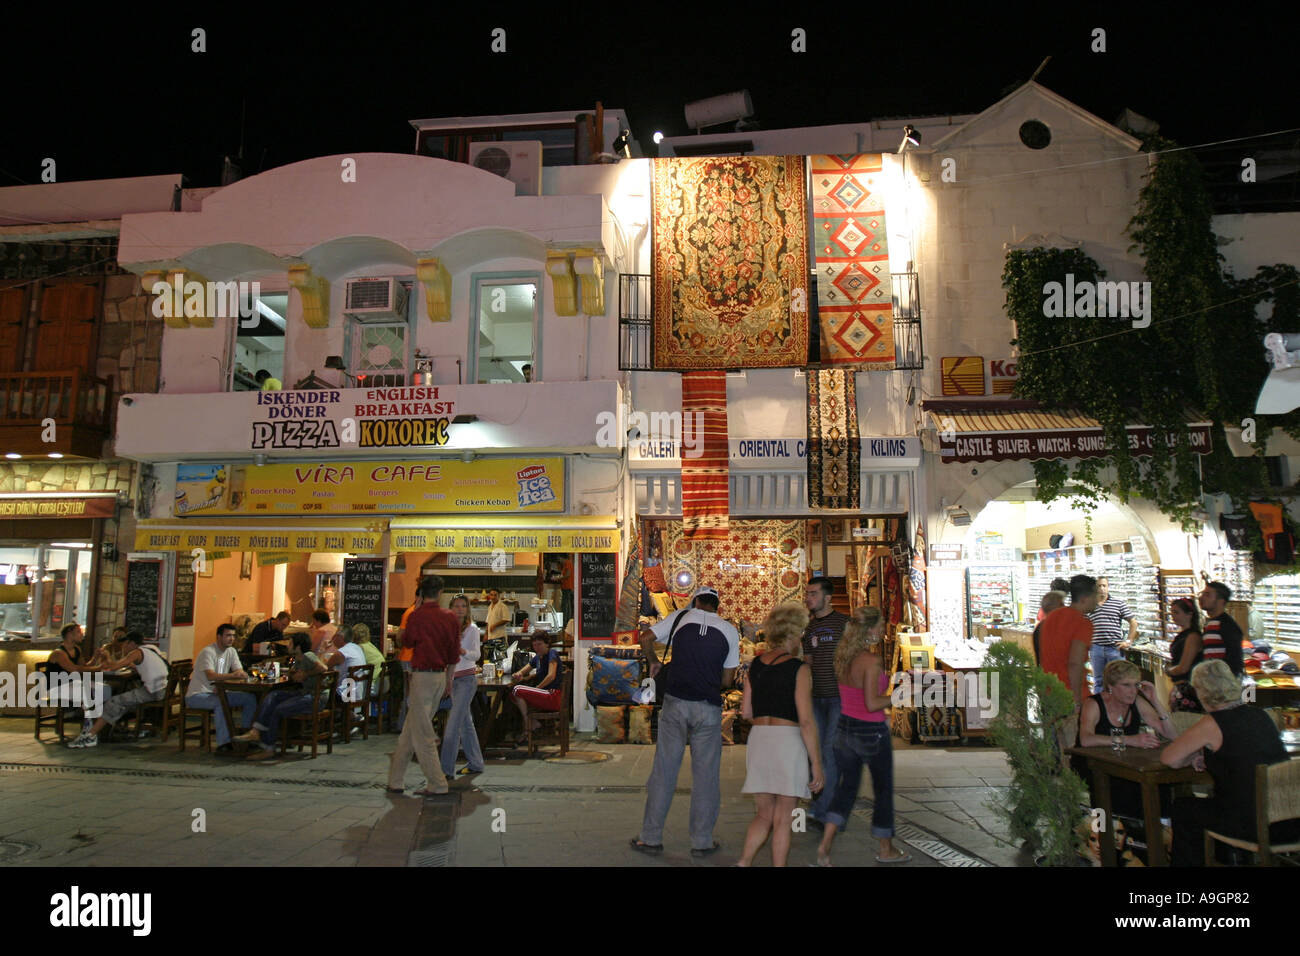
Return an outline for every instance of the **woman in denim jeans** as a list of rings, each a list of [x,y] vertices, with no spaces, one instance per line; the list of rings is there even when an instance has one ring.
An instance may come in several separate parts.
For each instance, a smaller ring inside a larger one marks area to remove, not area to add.
[[[818,865],[830,867],[830,852],[836,833],[844,828],[858,795],[864,762],[871,773],[874,805],[871,832],[880,842],[880,849],[875,858],[877,863],[907,863],[912,857],[893,846],[893,763],[889,724],[883,712],[891,705],[888,693],[889,677],[879,655],[879,644],[885,627],[879,608],[859,607],[853,614],[836,649],[835,667],[841,698],[841,712],[834,749],[840,776],[826,815],[824,834],[818,849]]]
[[[450,696],[452,700],[451,711],[445,726],[440,756],[443,773],[449,777],[453,775],[457,753],[463,750],[468,763],[457,775],[479,774],[485,770],[484,762],[470,708],[471,703],[477,692],[476,666],[480,653],[480,632],[470,619],[470,600],[464,595],[458,595],[452,599],[449,610],[457,617],[461,630],[461,656],[444,696]]]

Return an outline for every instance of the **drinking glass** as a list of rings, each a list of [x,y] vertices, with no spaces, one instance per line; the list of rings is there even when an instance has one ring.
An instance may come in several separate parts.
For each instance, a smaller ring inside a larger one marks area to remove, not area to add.
[[[1125,735],[1122,728],[1112,728],[1110,732],[1111,736],[1111,740],[1112,750],[1117,753],[1125,751],[1126,747]]]

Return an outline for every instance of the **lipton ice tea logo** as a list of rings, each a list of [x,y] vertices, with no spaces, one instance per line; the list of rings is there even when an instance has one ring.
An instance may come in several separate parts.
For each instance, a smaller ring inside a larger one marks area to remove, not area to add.
[[[556,495],[549,478],[546,474],[545,466],[535,465],[524,468],[515,474],[518,485],[518,507],[523,508],[556,500]]]

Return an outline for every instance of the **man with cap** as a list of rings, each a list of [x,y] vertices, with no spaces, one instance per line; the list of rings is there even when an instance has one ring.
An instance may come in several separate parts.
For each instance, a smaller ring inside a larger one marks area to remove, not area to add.
[[[692,856],[706,856],[721,847],[712,837],[720,806],[720,787],[722,687],[730,685],[739,662],[739,635],[732,625],[717,614],[720,602],[717,590],[702,586],[695,594],[691,606],[641,631],[641,646],[650,665],[650,678],[659,679],[662,664],[655,652],[655,643],[670,643],[671,666],[666,675],[657,746],[650,777],[641,833],[629,843],[638,852],[657,854],[663,851],[662,832],[672,801],[686,745],[691,747],[692,775],[690,830]]]

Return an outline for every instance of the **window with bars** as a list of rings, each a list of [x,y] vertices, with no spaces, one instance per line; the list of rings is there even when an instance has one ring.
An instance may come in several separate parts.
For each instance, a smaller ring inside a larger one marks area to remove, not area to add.
[[[353,322],[353,354],[350,366],[359,383],[383,387],[404,386],[408,383],[410,330],[407,324],[367,324]]]
[[[619,370],[649,370],[653,368],[653,330],[651,304],[651,276],[646,274],[621,274],[619,280]]]
[[[895,348],[895,370],[919,370],[924,368],[921,322],[921,306],[919,292],[919,278],[916,272],[891,273]]]

